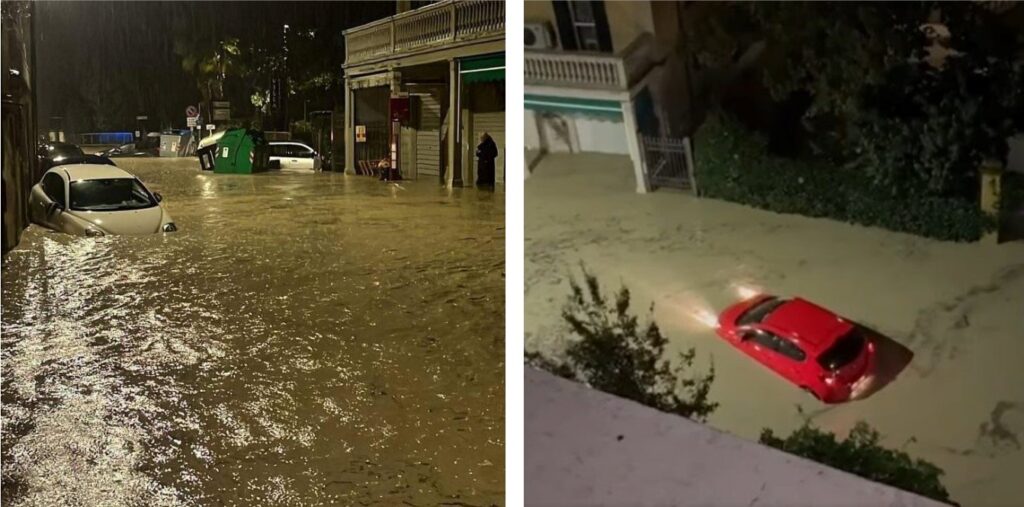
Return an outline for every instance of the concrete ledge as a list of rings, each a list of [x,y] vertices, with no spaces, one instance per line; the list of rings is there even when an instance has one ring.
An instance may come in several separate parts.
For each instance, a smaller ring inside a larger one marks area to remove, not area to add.
[[[653,506],[657,505],[728,506],[886,506],[941,507],[945,504],[883,485],[745,440],[678,416],[668,414],[526,367],[525,382],[525,499],[528,506]]]

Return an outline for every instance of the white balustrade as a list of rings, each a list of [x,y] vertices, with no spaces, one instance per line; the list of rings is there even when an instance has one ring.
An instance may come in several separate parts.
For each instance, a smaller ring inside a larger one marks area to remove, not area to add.
[[[526,49],[524,63],[525,84],[624,90],[645,74],[651,67],[655,60],[652,37],[645,33],[617,55],[582,51],[538,50]]]
[[[444,45],[454,42],[485,37],[504,35],[505,19],[504,2],[485,0],[448,0],[403,13],[346,31],[346,64],[360,63],[420,49]]]

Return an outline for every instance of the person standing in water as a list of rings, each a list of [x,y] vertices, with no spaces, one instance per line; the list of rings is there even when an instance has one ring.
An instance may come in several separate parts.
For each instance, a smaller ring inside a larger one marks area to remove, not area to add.
[[[477,163],[477,175],[476,186],[493,187],[495,184],[495,160],[498,154],[498,150],[496,144],[487,132],[481,134],[480,139],[480,143],[477,147],[476,151]]]

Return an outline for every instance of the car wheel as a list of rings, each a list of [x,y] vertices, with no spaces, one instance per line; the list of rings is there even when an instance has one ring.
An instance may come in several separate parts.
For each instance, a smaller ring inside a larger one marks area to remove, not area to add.
[[[802,390],[808,393],[816,399],[816,400],[821,401],[821,399],[816,392],[805,386],[801,386]]]

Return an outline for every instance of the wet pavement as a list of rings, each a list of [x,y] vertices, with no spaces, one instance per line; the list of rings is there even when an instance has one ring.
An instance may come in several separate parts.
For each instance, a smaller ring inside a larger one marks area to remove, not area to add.
[[[721,405],[708,421],[713,426],[754,441],[765,426],[785,435],[809,418],[820,427],[843,435],[860,419],[880,430],[885,444],[936,464],[947,472],[943,480],[953,499],[965,506],[1019,506],[1024,490],[1019,477],[1024,461],[1024,242],[955,244],[818,219],[776,214],[720,201],[697,199],[678,191],[664,190],[647,195],[635,195],[631,165],[625,156],[551,154],[542,159],[526,183],[525,308],[527,350],[563,351],[567,334],[558,313],[568,294],[568,275],[578,274],[581,260],[609,290],[624,282],[631,290],[636,310],[655,302],[654,317],[670,341],[670,354],[694,346],[701,369],[713,360],[717,372],[710,397]],[[834,406],[823,405],[724,343],[702,321],[731,303],[747,288],[807,298],[883,334],[913,352],[912,360],[889,383],[865,400]]]
[[[160,192],[180,232],[149,237],[77,238],[31,227],[3,266],[3,505],[490,505],[503,503],[504,455],[504,194],[466,189],[446,190],[426,181],[391,184],[337,173],[232,175],[202,173],[194,159],[118,159],[116,164],[138,175],[154,191]]]

